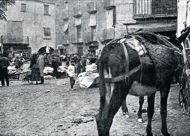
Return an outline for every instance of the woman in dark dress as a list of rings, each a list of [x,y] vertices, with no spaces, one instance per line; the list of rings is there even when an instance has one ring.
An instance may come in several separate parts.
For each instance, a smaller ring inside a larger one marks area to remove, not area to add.
[[[36,81],[36,84],[38,84],[38,80],[40,79],[40,74],[39,69],[37,64],[37,60],[38,56],[37,54],[33,54],[31,60],[30,66],[31,72],[31,78],[30,78],[32,82],[35,81]]]

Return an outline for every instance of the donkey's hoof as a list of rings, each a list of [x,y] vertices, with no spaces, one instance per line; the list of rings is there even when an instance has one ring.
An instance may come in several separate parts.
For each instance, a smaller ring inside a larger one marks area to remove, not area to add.
[[[142,118],[138,118],[138,122],[141,123],[143,122]]]

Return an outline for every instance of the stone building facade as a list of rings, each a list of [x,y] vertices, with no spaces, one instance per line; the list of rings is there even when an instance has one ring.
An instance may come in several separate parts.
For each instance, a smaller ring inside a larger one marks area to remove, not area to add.
[[[15,43],[25,45],[30,45],[32,52],[36,52],[41,46],[48,46],[60,49],[62,55],[65,48],[67,54],[71,54],[76,53],[81,56],[90,52],[96,55],[100,52],[107,42],[122,35],[136,31],[141,28],[169,36],[176,33],[177,25],[177,0],[104,0],[16,0],[16,5],[7,8],[9,9],[6,11],[8,22],[1,21],[0,26],[0,34],[3,40],[7,42],[6,46]],[[5,38],[13,36],[14,42],[13,42]],[[48,12],[48,14],[44,14],[44,12]],[[23,12],[24,7],[26,11]]]
[[[128,31],[129,32],[133,32],[139,29],[142,29],[165,35],[171,37],[175,35],[176,34],[177,26],[177,0],[133,0],[134,4],[133,9],[134,14],[133,17],[135,19],[135,23],[127,23],[126,21],[126,28]]]
[[[80,55],[85,54],[91,52],[95,53],[96,51],[101,50],[104,45],[109,41],[114,38],[120,37],[121,35],[137,31],[137,30],[142,29],[162,34],[168,36],[175,35],[177,27],[177,0],[115,0],[63,0],[60,5],[58,10],[61,11],[59,14],[60,25],[57,27],[60,37],[56,39],[59,44],[63,44],[69,54],[76,53]]]
[[[94,54],[98,53],[106,43],[112,39],[120,36],[126,32],[126,28],[124,24],[125,22],[132,23],[136,21],[133,18],[133,0],[76,0],[63,0],[57,7],[57,17],[58,23],[56,28],[58,37],[57,38],[57,44],[63,44],[66,49],[68,54],[76,53],[80,55],[87,54],[88,52],[92,52]]]
[[[7,6],[5,12],[7,16],[7,21],[0,20],[0,28],[1,42],[7,52],[13,55],[14,53],[18,53],[18,51],[23,52],[29,47],[31,48],[31,52],[33,53],[37,52],[40,48],[44,46],[48,46],[54,48],[56,48],[56,42],[55,21],[55,17],[56,9],[55,11],[56,6],[53,2],[49,1],[39,0],[16,0],[16,1],[15,5],[9,6]]]

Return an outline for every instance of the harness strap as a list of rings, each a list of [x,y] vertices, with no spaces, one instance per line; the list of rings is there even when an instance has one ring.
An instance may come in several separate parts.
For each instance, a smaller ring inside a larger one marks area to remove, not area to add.
[[[121,44],[124,50],[125,57],[126,61],[127,64],[125,68],[126,68],[125,71],[126,72],[125,77],[125,81],[128,85],[129,79],[129,55],[126,47],[123,41]]]
[[[124,75],[116,76],[118,77],[107,78],[103,79],[105,80],[105,82],[109,83],[113,83],[118,82],[124,80],[126,80],[126,76],[129,80],[128,76],[129,77],[133,74],[140,70],[141,69],[141,65],[138,66],[131,70],[127,73]]]

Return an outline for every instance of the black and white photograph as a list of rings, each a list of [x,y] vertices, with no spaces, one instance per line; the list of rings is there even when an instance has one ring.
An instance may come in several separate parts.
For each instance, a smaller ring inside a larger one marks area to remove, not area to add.
[[[0,0],[0,136],[190,136],[190,0]]]

